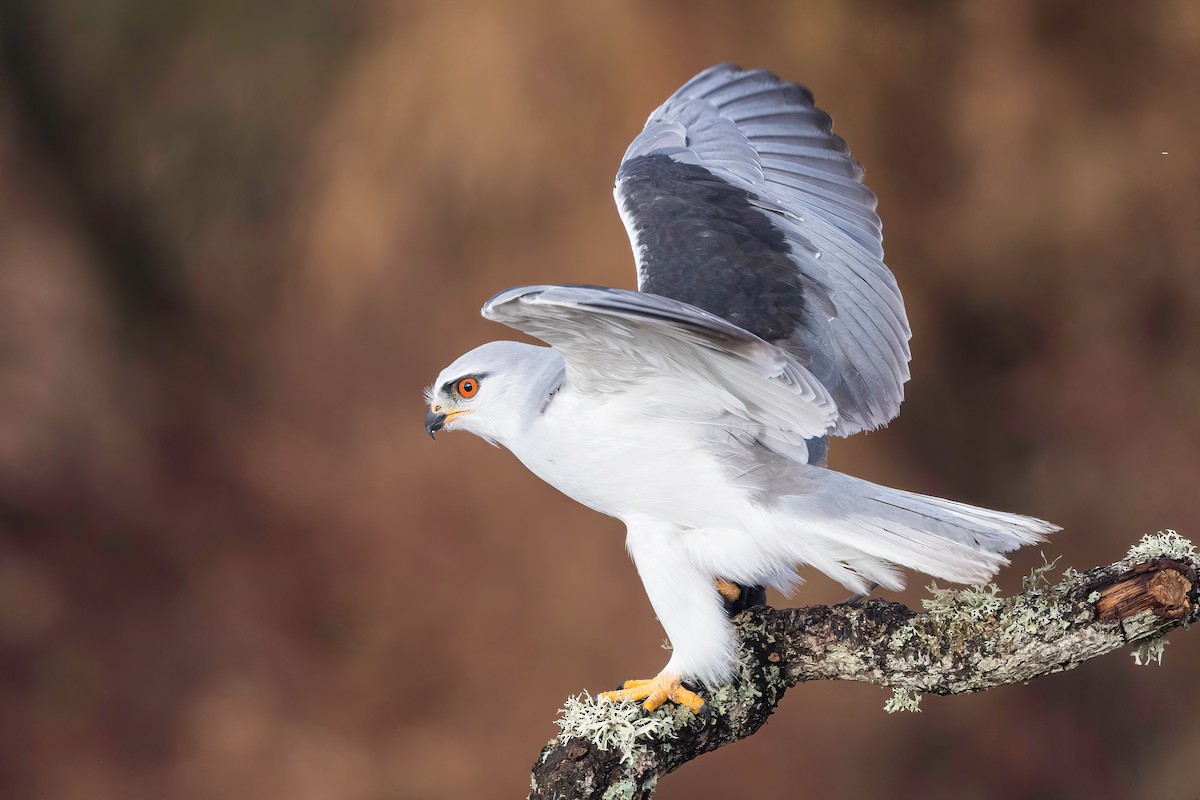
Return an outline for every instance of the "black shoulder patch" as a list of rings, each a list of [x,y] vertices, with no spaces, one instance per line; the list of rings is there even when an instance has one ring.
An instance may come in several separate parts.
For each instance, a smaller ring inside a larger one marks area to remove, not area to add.
[[[791,259],[792,248],[766,215],[752,205],[754,195],[715,176],[704,167],[680,163],[661,153],[631,158],[620,167],[621,199],[636,231],[642,278],[640,290],[695,305],[771,342],[787,338],[805,321],[805,299],[799,271]]]

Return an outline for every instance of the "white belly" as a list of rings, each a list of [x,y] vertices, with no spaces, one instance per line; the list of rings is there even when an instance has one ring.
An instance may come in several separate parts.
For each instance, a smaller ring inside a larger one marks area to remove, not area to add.
[[[733,486],[715,457],[698,445],[696,424],[648,416],[641,403],[635,403],[626,395],[577,398],[563,392],[532,425],[513,452],[538,476],[579,502],[601,512],[625,520],[634,515],[654,516],[682,526],[699,527],[738,526],[739,510],[748,505],[745,492]]]

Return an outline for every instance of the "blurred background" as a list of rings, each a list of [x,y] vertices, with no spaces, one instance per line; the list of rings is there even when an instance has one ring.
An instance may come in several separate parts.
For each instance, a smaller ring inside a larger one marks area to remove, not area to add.
[[[17,800],[176,798],[492,798],[524,796],[530,767],[565,696],[658,670],[662,635],[624,551],[622,527],[558,495],[503,452],[469,436],[425,437],[421,391],[453,358],[481,342],[514,334],[478,318],[481,301],[509,285],[557,281],[632,287],[632,259],[609,192],[618,160],[649,112],[694,72],[721,60],[768,68],[811,87],[861,161],[880,200],[889,263],[907,296],[915,357],[903,415],[886,430],[833,444],[833,466],[876,481],[1052,519],[1065,527],[1044,552],[1080,569],[1118,559],[1141,534],[1169,526],[1200,537],[1200,147],[1200,6],[1188,0],[963,2],[435,2],[300,0],[274,6],[217,0],[0,0],[0,796]],[[926,698],[921,714],[884,715],[885,689],[850,684],[798,686],[759,735],[692,763],[663,781],[658,797],[1196,798],[1200,634],[1177,634],[1161,667],[1136,668],[1126,652],[1093,661],[1075,672],[965,698]],[[846,591],[813,575],[794,603],[836,602]],[[1010,592],[1041,556],[1023,551],[999,581]],[[923,578],[900,599],[918,604]]]

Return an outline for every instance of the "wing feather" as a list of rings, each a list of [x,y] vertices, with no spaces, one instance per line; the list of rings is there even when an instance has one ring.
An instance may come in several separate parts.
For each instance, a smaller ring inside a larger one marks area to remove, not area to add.
[[[580,391],[600,393],[631,389],[652,392],[656,377],[687,380],[697,393],[708,393],[721,400],[724,410],[762,427],[763,442],[795,446],[828,432],[838,419],[836,405],[823,385],[789,353],[714,315],[684,303],[640,292],[581,286],[534,286],[513,288],[500,293],[484,304],[482,315],[534,336],[555,347],[566,360],[566,384]]]
[[[781,81],[765,70],[742,71],[731,65],[718,65],[692,78],[650,116],[642,133],[631,143],[619,170],[615,196],[636,254],[640,289],[702,308],[792,352],[827,387],[841,414],[834,433],[845,435],[884,424],[898,412],[908,374],[910,330],[899,289],[883,261],[882,232],[874,194],[862,182],[863,171],[806,88]]]

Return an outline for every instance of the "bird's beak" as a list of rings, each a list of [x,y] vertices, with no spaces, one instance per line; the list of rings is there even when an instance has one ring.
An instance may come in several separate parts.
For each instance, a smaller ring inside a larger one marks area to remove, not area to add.
[[[438,413],[430,409],[426,412],[425,421],[425,429],[433,439],[435,434],[443,428],[445,424],[447,416],[445,413]]]

